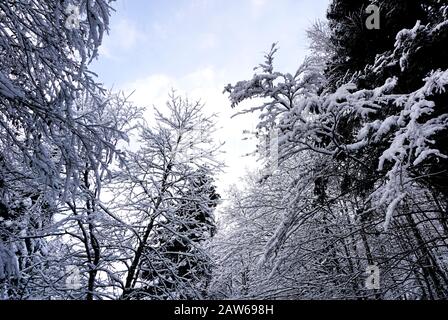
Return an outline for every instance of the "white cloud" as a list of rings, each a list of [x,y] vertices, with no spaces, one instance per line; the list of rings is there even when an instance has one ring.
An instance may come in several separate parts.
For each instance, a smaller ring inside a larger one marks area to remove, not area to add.
[[[203,34],[200,38],[199,44],[199,48],[206,50],[209,49],[213,49],[217,47],[219,43],[219,41],[217,35],[213,33],[205,33],[207,34]]]
[[[148,108],[149,111],[151,111],[152,106],[163,106],[167,98],[169,91],[177,86],[175,80],[166,75],[162,74],[155,74],[149,76],[145,78],[139,79],[123,86],[123,90],[129,94],[132,93],[131,99],[135,104],[139,106]]]
[[[252,5],[257,8],[260,8],[264,6],[267,2],[267,0],[250,0]]]
[[[115,30],[116,35],[115,44],[121,48],[127,50],[132,48],[138,44],[140,40],[141,41],[145,39],[145,37],[143,34],[134,23],[126,19],[122,19],[118,24],[117,22],[116,32]]]
[[[191,100],[201,98],[206,105],[206,111],[220,113],[218,138],[226,142],[224,149],[227,153],[225,159],[227,167],[224,174],[220,175],[218,187],[225,197],[223,189],[232,184],[239,184],[239,178],[245,175],[246,167],[253,170],[256,165],[254,159],[242,156],[255,150],[255,141],[243,141],[243,130],[253,130],[258,120],[256,114],[241,116],[231,119],[234,113],[227,98],[222,92],[226,84],[252,77],[251,67],[262,61],[263,51],[268,50],[271,43],[280,41],[280,50],[276,60],[276,67],[280,70],[293,72],[306,52],[306,44],[303,36],[305,28],[316,18],[325,16],[328,0],[283,0],[279,1],[257,0],[239,0],[223,2],[219,1],[199,0],[177,1],[175,5],[169,1],[119,0],[117,4],[118,17],[112,19],[110,36],[105,38],[105,46],[101,47],[101,54],[110,59],[100,59],[102,69],[110,73],[108,82],[122,84],[123,78],[133,80],[124,85],[119,86],[128,92],[135,90],[132,100],[138,105],[148,107],[147,120],[153,123],[151,108],[154,104],[162,109],[165,105],[169,91],[173,88],[183,95],[187,94]],[[250,101],[240,106],[238,110],[254,105],[256,101]],[[305,18],[297,20],[297,11]],[[291,10],[283,10],[286,6]]]
[[[134,48],[142,42],[146,40],[146,36],[138,27],[135,23],[126,19],[120,19],[117,23],[111,24],[111,30],[108,36],[104,40],[103,44],[100,48],[100,54],[109,59],[114,60],[120,60],[112,53],[118,50],[121,51],[128,51]]]
[[[252,12],[255,16],[259,16],[264,10],[268,2],[267,0],[250,0],[250,1],[252,8]]]
[[[155,36],[161,39],[166,39],[168,36],[168,32],[166,26],[158,22],[154,22],[152,26],[152,29]]]
[[[205,105],[205,111],[210,114],[218,113],[218,130],[215,137],[217,141],[226,143],[223,149],[225,153],[222,157],[227,166],[222,174],[217,177],[217,183],[221,193],[225,196],[225,191],[230,185],[238,183],[240,177],[244,175],[247,169],[254,169],[256,165],[253,158],[242,156],[253,151],[255,147],[254,141],[243,141],[243,131],[255,129],[255,119],[251,115],[231,118],[235,111],[231,109],[226,96],[222,93],[225,76],[225,72],[217,70],[211,67],[205,67],[175,79],[167,75],[162,74],[152,75],[125,85],[126,92],[135,91],[131,99],[138,105],[149,107],[145,117],[149,123],[153,123],[151,106],[158,106],[162,111],[171,89],[175,89],[180,95],[187,95],[190,100],[201,100]]]

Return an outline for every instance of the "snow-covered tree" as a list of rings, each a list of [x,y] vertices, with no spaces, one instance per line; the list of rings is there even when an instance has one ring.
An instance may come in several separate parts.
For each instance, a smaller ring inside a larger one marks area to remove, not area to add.
[[[3,158],[10,163],[18,162],[28,167],[30,178],[35,178],[41,185],[70,193],[70,187],[77,182],[75,177],[82,166],[77,160],[78,147],[90,154],[89,162],[94,170],[98,170],[100,165],[92,150],[95,145],[103,143],[98,127],[91,123],[90,115],[76,103],[76,99],[84,95],[88,94],[94,103],[101,103],[101,89],[95,82],[87,67],[89,62],[96,56],[103,34],[107,30],[110,7],[107,1],[100,0],[88,1],[14,1],[0,4],[0,35],[2,63],[0,67],[1,145]],[[66,23],[72,17],[67,10],[69,6],[79,8],[79,28],[67,28]],[[24,172],[17,167],[17,174]],[[12,152],[5,152],[7,147]]]
[[[378,1],[385,19],[397,16],[403,19],[389,19],[381,31],[364,29],[365,2],[335,0],[330,10],[331,45],[334,55],[327,63],[326,72],[307,61],[294,76],[275,71],[273,64],[274,46],[261,69],[252,79],[226,87],[233,108],[246,99],[261,98],[266,101],[258,107],[240,112],[261,111],[259,130],[278,129],[280,171],[259,182],[276,185],[278,177],[300,168],[294,178],[298,185],[305,183],[313,187],[285,188],[283,196],[287,203],[278,209],[283,218],[265,245],[264,255],[258,259],[263,267],[271,265],[270,277],[283,268],[294,267],[294,282],[307,289],[292,291],[290,297],[312,297],[433,298],[445,298],[448,286],[447,270],[439,258],[447,255],[445,208],[446,204],[446,164],[448,153],[443,138],[448,128],[446,108],[447,72],[446,50],[442,48],[447,35],[447,5],[440,2],[420,1],[405,4],[411,9],[404,15],[395,1]],[[381,289],[369,293],[359,281],[367,266],[377,264],[385,276]],[[308,286],[301,284],[303,279],[315,279],[307,282]],[[304,161],[309,168],[301,168]]]
[[[108,229],[113,228],[122,222],[109,214],[108,208],[102,203],[108,195],[102,192],[101,185],[109,183],[112,178],[113,167],[122,166],[126,160],[126,153],[120,150],[120,146],[136,127],[142,115],[142,109],[135,107],[124,94],[109,93],[105,102],[98,109],[94,103],[90,105],[99,125],[104,127],[103,138],[113,149],[105,148],[98,151],[98,157],[103,164],[98,180],[88,163],[89,154],[81,154],[80,158],[84,159],[86,166],[79,176],[80,188],[62,207],[59,214],[65,218],[64,223],[60,223],[66,234],[63,244],[70,244],[67,251],[61,252],[69,262],[63,266],[66,271],[72,267],[79,271],[79,288],[69,291],[73,298],[90,300],[113,297],[112,293],[106,290],[111,287],[109,278],[115,258],[114,253],[108,246],[114,244],[109,241]],[[89,104],[90,100],[83,103]]]
[[[102,151],[113,152],[113,148],[108,142],[104,135],[111,128],[103,123],[99,123],[93,112],[104,103],[104,91],[97,85],[88,69],[88,64],[96,55],[104,33],[107,29],[110,9],[109,2],[101,0],[83,1],[8,1],[0,3],[0,53],[2,60],[0,67],[0,155],[1,161],[0,206],[2,210],[0,225],[1,247],[0,260],[0,282],[2,295],[7,298],[31,298],[36,293],[26,289],[34,285],[38,286],[52,285],[36,279],[46,268],[46,238],[53,233],[53,216],[57,213],[60,204],[79,190],[80,185],[79,174],[87,166],[98,180],[102,165]],[[90,107],[86,109],[78,102],[83,98],[89,99]]]
[[[154,247],[145,252],[142,267],[142,278],[149,282],[144,293],[162,299],[178,298],[183,299],[191,299],[206,298],[208,285],[211,275],[211,259],[206,251],[202,247],[203,243],[213,236],[216,229],[213,212],[219,201],[219,196],[216,192],[211,179],[199,171],[188,183],[186,192],[179,195],[180,200],[174,203],[175,210],[166,214],[156,227],[153,243]]]
[[[140,127],[140,140],[141,146],[137,152],[129,152],[125,170],[118,172],[111,189],[116,198],[109,207],[128,224],[123,225],[124,233],[121,243],[124,266],[121,299],[153,299],[202,298],[207,274],[207,254],[202,247],[202,242],[208,238],[213,227],[213,211],[217,200],[210,178],[220,170],[222,165],[216,158],[220,145],[213,142],[213,133],[215,129],[214,115],[208,116],[203,111],[203,105],[199,102],[191,102],[172,93],[165,113],[155,110],[155,122],[153,126],[144,125]]]

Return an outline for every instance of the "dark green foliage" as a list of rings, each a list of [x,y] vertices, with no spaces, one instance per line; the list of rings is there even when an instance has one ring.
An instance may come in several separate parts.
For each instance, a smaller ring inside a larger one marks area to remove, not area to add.
[[[448,24],[442,24],[447,18],[446,4],[442,1],[432,0],[409,1],[405,0],[390,1],[386,0],[370,1],[336,0],[331,4],[328,14],[332,35],[331,40],[336,52],[325,72],[329,79],[329,90],[333,90],[342,84],[352,80],[359,89],[373,89],[384,84],[387,79],[396,77],[398,82],[392,93],[409,94],[422,87],[425,79],[431,72],[439,69],[444,70],[448,68]],[[415,177],[426,176],[422,181],[446,196],[448,195],[446,186],[448,161],[444,159],[438,159],[414,169]],[[364,158],[365,167],[361,166],[357,170],[369,169],[374,171],[378,164],[377,160],[384,150],[382,143],[372,143],[368,157],[364,157],[367,151],[362,149],[357,158]],[[350,142],[358,128],[355,120],[349,114],[346,119],[342,119],[337,131],[345,142]],[[370,30],[364,25],[368,15],[364,9],[371,4],[376,4],[380,9],[380,30]],[[425,120],[448,113],[448,92],[440,92],[432,97],[435,104],[435,112],[427,116]],[[381,115],[376,114],[374,120],[381,120],[400,112],[400,107],[390,102],[383,102]],[[443,154],[448,154],[448,147],[445,137],[448,133],[444,131],[434,135],[435,146]],[[411,35],[399,34],[402,29],[410,29]]]
[[[157,299],[193,299],[204,298],[211,273],[211,260],[201,247],[202,243],[214,236],[216,227],[213,212],[217,205],[220,197],[212,183],[212,179],[198,170],[198,173],[190,183],[187,190],[183,195],[181,200],[176,203],[173,211],[166,214],[156,229],[156,241],[153,247],[147,249],[142,276],[149,284],[145,289],[145,294]],[[199,291],[203,296],[197,296]]]

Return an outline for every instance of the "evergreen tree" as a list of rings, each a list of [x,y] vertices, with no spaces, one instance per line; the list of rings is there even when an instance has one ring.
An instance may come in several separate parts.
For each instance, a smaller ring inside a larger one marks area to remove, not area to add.
[[[322,253],[318,271],[331,278],[340,295],[365,295],[356,286],[348,289],[346,276],[357,279],[360,268],[377,263],[390,277],[384,280],[381,291],[373,292],[372,298],[407,297],[412,287],[412,298],[446,298],[448,285],[447,271],[437,257],[446,255],[446,237],[448,230],[446,220],[448,151],[444,140],[448,127],[447,98],[448,78],[446,41],[448,29],[447,4],[441,1],[366,1],[334,0],[329,11],[329,25],[332,32],[330,49],[335,53],[328,62],[324,76],[306,61],[293,76],[274,71],[272,64],[275,46],[267,56],[267,61],[251,80],[227,86],[233,107],[250,98],[259,97],[267,100],[263,105],[240,113],[262,110],[258,129],[279,128],[279,172],[262,181],[265,185],[278,178],[287,162],[307,154],[311,159],[309,171],[303,170],[297,178],[297,182],[310,181],[313,185],[313,202],[302,211],[302,203],[309,197],[297,190],[297,197],[280,211],[284,217],[268,244],[262,262],[271,262],[274,266],[272,273],[290,263],[288,252],[273,262],[282,250],[288,250],[287,235],[309,228],[308,238],[315,234],[322,236],[321,249],[302,248],[314,252],[308,259],[315,262]],[[379,30],[369,30],[365,24],[368,15],[365,10],[370,3],[380,7],[381,21]],[[318,295],[329,293],[321,288],[322,283],[312,283]],[[289,248],[291,255],[303,252]],[[318,218],[310,225],[311,217]],[[304,243],[313,243],[309,238]],[[303,277],[310,278],[306,271]]]
[[[336,0],[331,3],[328,13],[329,26],[332,31],[331,42],[336,51],[328,66],[326,74],[329,79],[331,89],[335,89],[339,85],[346,83],[357,72],[363,71],[367,65],[374,63],[375,57],[393,49],[397,33],[403,29],[412,28],[419,19],[424,25],[429,19],[424,9],[424,3],[434,3],[438,1],[415,1],[399,0],[395,1],[379,0],[372,1],[368,0]],[[369,13],[365,11],[369,5],[375,5],[379,8],[380,18],[380,29],[368,29],[366,23]],[[383,83],[388,78],[383,78],[364,88],[373,88]],[[442,6],[440,1],[438,7]]]
[[[410,1],[364,1],[334,0],[328,14],[330,26],[333,32],[331,38],[335,53],[326,71],[331,90],[348,81],[355,83],[358,89],[372,89],[382,86],[388,79],[395,78],[397,83],[390,91],[396,94],[410,94],[422,87],[425,83],[424,79],[435,71],[448,69],[448,51],[446,44],[448,39],[447,6],[443,1],[426,0]],[[446,182],[448,175],[447,169],[448,163],[444,157],[436,159],[430,159],[427,163],[412,169],[414,176],[426,176],[423,180],[432,188],[446,196],[448,192]],[[386,144],[372,142],[360,153],[372,155],[363,160],[364,166],[358,166],[357,170],[364,171],[367,167],[372,173],[378,166],[377,160],[386,149]],[[434,110],[422,120],[428,121],[447,113],[448,93],[444,90],[431,93],[428,97],[434,104]],[[341,118],[338,133],[348,142],[353,141],[361,123],[359,118],[348,115]],[[393,100],[379,102],[382,112],[375,113],[369,120],[380,121],[392,116],[396,116],[403,109]],[[381,22],[379,30],[368,30],[365,25],[366,14],[364,9],[370,4],[376,4],[380,9]],[[448,154],[448,145],[444,137],[447,133],[444,129],[434,135],[434,147],[442,154]]]
[[[196,175],[189,180],[189,185],[179,201],[175,202],[176,207],[172,214],[166,215],[164,221],[157,227],[154,247],[157,247],[157,254],[151,254],[151,248],[147,253],[143,262],[145,266],[142,276],[151,284],[145,289],[148,293],[160,299],[178,298],[183,299],[191,299],[206,298],[206,291],[211,274],[211,259],[202,247],[203,243],[213,237],[216,227],[213,212],[217,205],[220,198],[212,184],[212,179],[204,172],[198,171]]]

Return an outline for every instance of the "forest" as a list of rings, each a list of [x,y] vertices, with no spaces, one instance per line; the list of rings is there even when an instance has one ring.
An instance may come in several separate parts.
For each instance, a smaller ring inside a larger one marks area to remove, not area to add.
[[[217,187],[217,176],[227,165],[221,156],[224,143],[215,138],[220,117],[207,111],[204,104],[172,89],[165,104],[152,109],[136,104],[125,91],[107,88],[90,66],[96,60],[102,60],[101,44],[113,27],[114,0],[0,0],[0,300],[443,300],[448,299],[448,30],[448,4],[443,0],[329,0],[325,20],[312,22],[306,31],[309,55],[290,73],[277,70],[276,59],[283,51],[275,38],[257,66],[243,65],[254,76],[221,87],[235,118],[246,116],[255,118],[258,126],[249,133],[260,169],[246,172],[242,182],[225,191]]]

